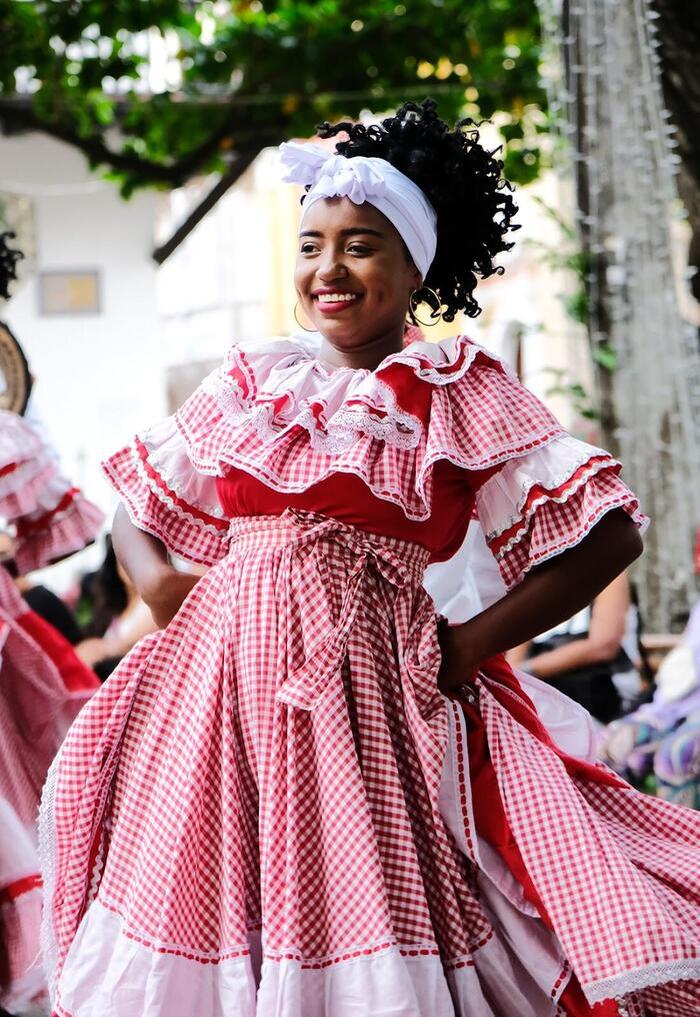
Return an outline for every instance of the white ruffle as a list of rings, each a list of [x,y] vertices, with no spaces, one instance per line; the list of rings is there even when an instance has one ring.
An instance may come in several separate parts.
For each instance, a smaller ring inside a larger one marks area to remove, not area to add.
[[[292,959],[264,959],[260,966],[257,935],[239,947],[240,955],[214,963],[203,963],[187,956],[178,956],[169,949],[156,950],[125,934],[119,917],[96,900],[87,910],[67,958],[53,1005],[60,1017],[191,1017],[194,1013],[217,1017],[400,1017],[495,1017],[508,1013],[524,1017],[553,1017],[556,1007],[551,988],[559,980],[563,965],[556,948],[544,949],[544,941],[553,939],[545,930],[532,937],[536,920],[524,918],[490,887],[487,902],[503,930],[502,940],[494,937],[476,951],[473,961],[453,967],[446,975],[439,957],[426,949],[391,946],[351,959],[312,968]]]
[[[179,499],[211,516],[223,518],[223,514],[218,498],[215,479],[209,476],[195,472],[188,457],[186,444],[172,417],[168,417],[150,428],[142,440],[148,456],[149,465],[165,480],[170,491]],[[144,471],[144,480],[151,488],[153,493],[162,495],[162,491],[156,489]],[[170,507],[174,508],[175,504],[170,498]]]
[[[0,469],[12,463],[20,463],[31,459],[38,453],[42,446],[41,439],[22,417],[10,411],[0,410]]]
[[[556,500],[565,501],[588,480],[603,469],[620,469],[620,464],[604,450],[576,439],[567,434],[554,438],[550,443],[526,455],[511,459],[479,489],[476,500],[478,515],[487,540],[492,540],[519,521],[525,525],[539,505],[551,498],[545,493],[529,502],[532,489],[536,487],[549,491],[555,491],[571,478],[576,478],[571,486],[562,491]],[[587,464],[591,466],[576,476],[577,472]]]
[[[461,739],[465,739],[463,715],[457,709],[449,711],[451,732],[440,791],[440,812],[460,848],[478,863],[481,901],[493,922],[494,934],[468,958],[458,959],[445,970],[430,944],[362,946],[362,956],[318,958],[316,965],[286,956],[261,959],[259,935],[251,933],[247,942],[232,946],[227,959],[210,964],[205,957],[197,959],[175,944],[155,944],[136,934],[127,934],[119,917],[98,900],[90,904],[68,954],[56,993],[55,1009],[59,1017],[92,1017],[96,1012],[111,1017],[188,1017],[197,1012],[212,1017],[388,1017],[497,1017],[507,1013],[524,1017],[555,1017],[558,998],[568,979],[568,967],[557,940],[535,914],[535,910],[524,898],[520,886],[497,854],[476,836],[470,809],[466,825],[459,801],[455,751],[456,725],[461,725]]]
[[[479,520],[471,520],[465,538],[459,550],[449,560],[429,565],[424,574],[423,585],[435,604],[436,613],[444,617],[452,624],[460,624],[474,617],[506,594],[506,589],[497,564],[486,543]]]
[[[367,434],[401,448],[415,448],[419,443],[423,428],[421,421],[398,407],[392,389],[381,381],[381,371],[399,363],[411,368],[419,380],[441,387],[460,380],[469,372],[477,356],[485,356],[507,374],[510,370],[494,355],[475,343],[470,343],[465,355],[459,336],[437,344],[417,340],[401,352],[387,356],[375,370],[348,368],[326,370],[318,360],[321,338],[315,334],[311,336],[277,337],[233,347],[224,368],[215,371],[203,382],[203,390],[215,397],[223,413],[234,414],[243,412],[263,440],[273,440],[294,425],[308,430],[311,447],[326,453],[340,452],[351,447],[359,434]],[[248,392],[229,371],[234,364],[244,375],[249,361],[255,364],[247,372],[256,389],[255,401],[250,401]],[[323,409],[320,418],[316,409],[319,405]]]
[[[596,760],[599,741],[599,736],[594,720],[585,708],[545,682],[523,671],[516,669],[515,674],[523,690],[535,705],[539,718],[558,747],[571,756],[592,762]]]
[[[46,477],[54,475],[56,469],[54,460],[46,449],[40,449],[31,458],[19,463],[11,470],[0,477],[0,501],[9,495],[20,493],[26,485],[45,475]]]

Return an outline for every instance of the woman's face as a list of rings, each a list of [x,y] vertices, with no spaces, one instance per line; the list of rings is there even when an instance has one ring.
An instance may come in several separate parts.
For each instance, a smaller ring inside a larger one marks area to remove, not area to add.
[[[386,336],[402,333],[411,292],[422,284],[420,275],[408,256],[398,232],[380,212],[370,204],[357,205],[348,198],[318,199],[303,217],[295,273],[295,286],[304,313],[316,329],[337,349],[349,351]]]

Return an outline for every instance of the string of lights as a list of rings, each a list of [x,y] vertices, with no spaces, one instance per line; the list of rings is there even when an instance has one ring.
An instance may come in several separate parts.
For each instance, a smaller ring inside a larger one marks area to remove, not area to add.
[[[694,530],[700,523],[700,363],[696,330],[680,313],[673,261],[672,223],[681,215],[675,176],[680,159],[675,150],[673,125],[663,101],[657,15],[650,0],[538,0],[543,24],[546,74],[553,116],[559,125],[563,170],[576,179],[578,199],[574,215],[592,262],[588,278],[590,340],[593,348],[611,347],[617,364],[610,380],[617,425],[615,433],[627,480],[639,494],[643,507],[653,519],[646,552],[634,569],[646,628],[664,631],[678,624],[698,594],[692,551]]]

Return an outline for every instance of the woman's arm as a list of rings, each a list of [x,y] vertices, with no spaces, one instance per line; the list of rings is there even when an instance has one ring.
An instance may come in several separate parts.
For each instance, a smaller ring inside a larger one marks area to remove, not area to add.
[[[641,537],[629,516],[620,508],[607,513],[580,544],[537,567],[511,592],[480,614],[464,624],[442,628],[441,635],[443,661],[439,678],[440,688],[445,692],[454,691],[464,684],[483,661],[523,642],[569,618],[588,604],[640,555],[643,547]]]
[[[630,604],[629,583],[626,573],[622,573],[596,597],[593,605],[588,635],[534,656],[525,664],[524,669],[539,678],[546,679],[571,670],[589,665],[613,660],[620,650],[624,636],[628,609]]]
[[[154,620],[159,627],[166,627],[201,576],[181,573],[170,564],[166,548],[161,541],[137,528],[131,521],[124,506],[120,504],[115,515],[112,530],[112,540],[116,555],[137,591],[150,609]]]

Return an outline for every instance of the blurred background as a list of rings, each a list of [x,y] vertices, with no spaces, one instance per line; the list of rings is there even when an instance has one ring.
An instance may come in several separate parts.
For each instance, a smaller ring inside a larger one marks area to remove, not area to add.
[[[692,542],[700,519],[700,366],[698,358],[700,227],[700,8],[675,0],[433,0],[350,2],[131,0],[44,2],[3,2],[0,59],[0,229],[13,228],[25,257],[0,316],[22,347],[35,380],[34,399],[71,476],[108,513],[114,506],[97,464],[136,430],[179,404],[233,340],[294,331],[292,273],[300,195],[278,181],[276,145],[290,137],[309,138],[320,120],[347,117],[372,122],[406,99],[433,96],[448,121],[467,116],[481,122],[484,142],[501,150],[507,177],[516,185],[521,227],[515,249],[502,259],[507,272],[479,285],[482,316],[425,331],[431,340],[460,330],[507,358],[572,431],[623,456],[625,475],[656,522],[635,575],[648,627],[662,632],[681,629],[696,592]],[[53,586],[67,586],[102,554],[94,547],[52,571]]]

